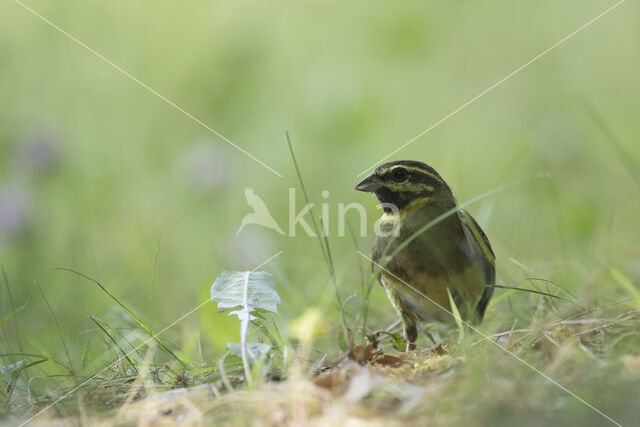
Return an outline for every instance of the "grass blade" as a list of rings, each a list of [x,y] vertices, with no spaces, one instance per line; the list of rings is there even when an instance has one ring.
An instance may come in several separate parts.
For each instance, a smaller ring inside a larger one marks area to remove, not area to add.
[[[10,379],[7,385],[7,396],[6,405],[9,405],[15,388],[15,385],[21,373],[27,369],[49,360],[46,356],[35,354],[21,352],[19,353],[14,353],[0,354],[0,357],[9,357],[22,356],[39,358],[38,360],[25,364],[24,364],[10,374]]]
[[[640,291],[633,284],[630,279],[619,270],[615,268],[611,267],[610,269],[610,273],[615,280],[630,296],[634,300],[632,304],[637,310],[640,310]]]
[[[573,302],[572,301],[566,298],[556,295],[541,291],[523,288],[514,287],[503,285],[487,285],[487,287],[506,289],[531,293],[542,295],[558,299],[569,302]]]
[[[81,368],[83,371],[87,364],[89,355],[89,344],[90,340],[88,338],[87,340],[84,347],[82,356],[81,361]]]
[[[312,208],[310,207],[309,212],[311,219],[313,228],[317,238],[324,258],[330,274],[333,279],[334,275],[333,265],[330,261],[327,255],[323,240],[322,240],[318,225]],[[291,157],[296,171],[299,184],[303,193],[304,198],[307,205],[311,205],[298,164],[295,155],[292,145],[289,133],[285,130],[286,137]]]
[[[0,322],[0,330],[14,317],[19,313],[23,311],[27,306],[26,302],[25,304],[12,311],[1,319]]]
[[[69,366],[68,370],[71,376],[75,376],[72,360],[67,346],[65,338],[57,318],[43,291],[37,282],[33,282],[44,300],[53,319],[61,339],[63,346],[67,359]]]
[[[464,326],[461,315],[448,287],[447,292],[449,300],[451,311],[455,320],[457,326],[459,330],[461,341],[464,337]]]
[[[9,299],[10,306],[12,314],[16,312],[16,310],[8,279],[3,265],[0,265],[0,271],[1,271]],[[18,347],[21,353],[24,353],[21,336],[19,329],[18,319],[14,319],[14,325],[17,344],[18,342]]]
[[[101,329],[114,344],[118,350],[122,353],[124,358],[128,361],[131,366],[136,374],[138,374],[138,371],[134,364],[125,351],[121,348],[119,344],[113,337],[101,324],[103,321],[89,313],[87,313],[88,317]]]
[[[329,246],[328,239],[326,235],[321,234],[312,207],[310,207],[309,212],[312,222],[313,227],[330,274],[331,280],[334,287],[336,300],[339,308],[341,320],[343,328],[343,333],[347,333],[348,328],[345,316],[344,304],[338,290],[338,286],[335,274],[335,270]],[[309,199],[293,149],[289,133],[286,129],[285,132],[286,138],[290,153],[297,175],[300,187],[301,187],[307,205],[312,206]]]
[[[155,335],[153,335],[149,327],[144,324],[140,318],[134,313],[123,303],[95,279],[71,269],[63,267],[56,267],[55,270],[67,271],[80,276],[96,284],[122,308],[127,314],[155,340],[161,348],[174,358],[178,362],[185,368],[189,366],[184,362],[161,340]]]

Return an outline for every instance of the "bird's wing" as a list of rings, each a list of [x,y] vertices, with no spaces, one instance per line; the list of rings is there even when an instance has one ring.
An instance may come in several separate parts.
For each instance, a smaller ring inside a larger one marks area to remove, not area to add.
[[[482,254],[482,260],[485,271],[485,285],[491,285],[495,284],[496,277],[495,262],[495,255],[492,249],[489,241],[485,233],[473,217],[469,213],[464,210],[460,210],[459,215],[461,219],[465,233],[468,239],[476,243]],[[493,286],[485,286],[483,294],[476,308],[480,320],[483,317],[494,290]]]

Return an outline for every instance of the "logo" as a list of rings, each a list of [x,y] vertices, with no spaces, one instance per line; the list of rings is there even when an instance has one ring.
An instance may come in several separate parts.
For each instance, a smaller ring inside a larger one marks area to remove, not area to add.
[[[312,209],[315,203],[310,203],[303,205],[300,211],[296,209],[296,188],[289,188],[288,233],[285,233],[271,214],[265,202],[255,192],[252,188],[248,187],[244,191],[246,202],[253,211],[245,215],[242,220],[236,236],[248,225],[258,225],[275,231],[279,234],[295,237],[298,226],[310,237],[316,237],[316,231],[323,236],[328,236],[335,223],[331,221],[331,214],[333,210],[327,201],[320,205],[320,214],[316,223],[311,217],[313,228],[307,221],[313,213]],[[400,229],[399,220],[399,210],[394,204],[384,203],[376,207],[384,210],[384,215],[373,224],[374,235],[381,237],[386,237],[399,234]],[[337,234],[340,238],[345,236],[347,212],[353,211],[352,216],[356,213],[359,218],[359,235],[364,238],[367,234],[367,213],[365,208],[361,203],[352,202],[347,204],[337,203]],[[326,200],[330,195],[328,190],[321,191],[321,197]],[[319,229],[315,228],[319,222]]]
[[[253,208],[253,212],[245,215],[236,234],[237,237],[244,227],[249,224],[255,224],[274,230],[280,234],[285,234],[272,216],[263,200],[254,192],[252,188],[248,187],[245,190],[245,198],[248,205]]]

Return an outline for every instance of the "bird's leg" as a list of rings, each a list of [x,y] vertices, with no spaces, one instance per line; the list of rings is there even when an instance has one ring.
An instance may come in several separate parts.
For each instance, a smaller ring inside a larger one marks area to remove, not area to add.
[[[401,314],[405,337],[407,341],[406,351],[415,350],[416,346],[415,345],[417,338],[418,333],[417,330],[416,320],[415,316],[411,313],[404,310]]]

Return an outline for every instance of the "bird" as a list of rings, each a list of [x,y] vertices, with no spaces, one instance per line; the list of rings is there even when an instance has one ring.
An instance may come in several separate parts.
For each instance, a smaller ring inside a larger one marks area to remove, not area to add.
[[[253,212],[246,214],[243,218],[240,226],[236,234],[238,236],[244,227],[249,224],[256,224],[274,230],[280,234],[285,234],[272,216],[263,200],[256,194],[252,188],[248,187],[245,190],[245,197],[247,204],[253,208]]]
[[[482,320],[493,293],[496,277],[495,256],[487,236],[472,216],[458,206],[452,191],[444,180],[433,168],[422,162],[410,160],[400,160],[382,164],[355,186],[355,190],[374,193],[383,208],[383,214],[378,223],[371,256],[372,268],[402,322],[407,351],[416,350],[419,322],[455,323],[457,314],[465,322],[478,323]],[[430,333],[426,330],[426,334],[435,343]]]

